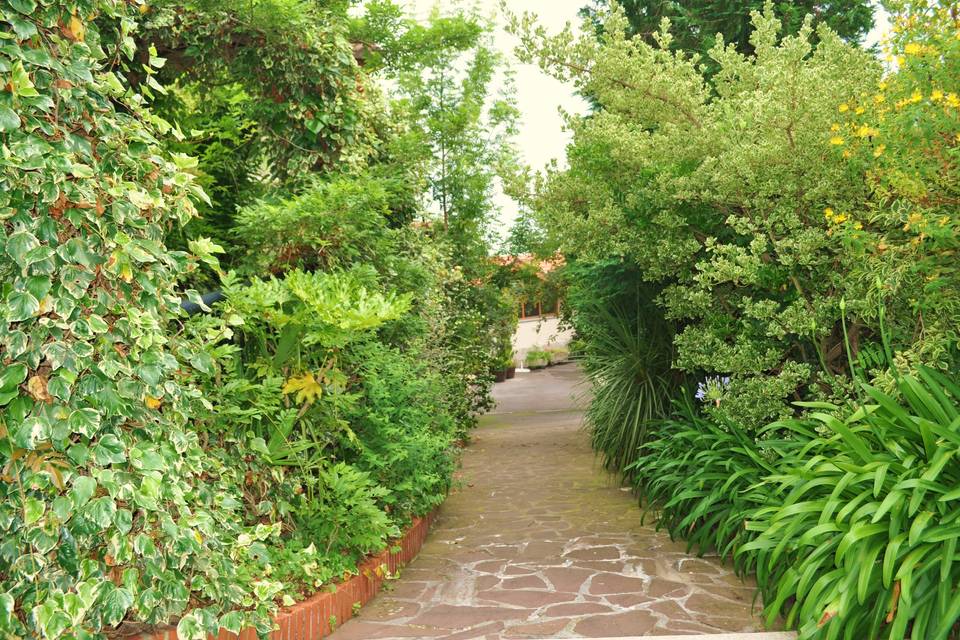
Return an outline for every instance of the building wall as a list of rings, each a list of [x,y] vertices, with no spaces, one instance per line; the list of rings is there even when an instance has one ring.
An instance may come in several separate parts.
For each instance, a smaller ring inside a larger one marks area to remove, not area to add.
[[[555,316],[543,316],[520,320],[514,336],[513,343],[515,353],[521,357],[532,347],[545,347],[564,346],[568,345],[573,336],[572,330],[560,330],[559,321]]]

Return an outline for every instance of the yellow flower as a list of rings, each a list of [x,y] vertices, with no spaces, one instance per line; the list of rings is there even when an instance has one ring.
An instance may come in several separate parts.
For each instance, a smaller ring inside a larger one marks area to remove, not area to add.
[[[914,90],[911,95],[911,99],[910,97],[911,102],[912,102],[916,103],[921,101],[923,97],[922,93],[918,90]]]
[[[846,213],[842,213],[834,217],[834,222],[838,224],[840,224],[844,222],[848,219],[848,215]]]
[[[153,409],[159,409],[162,403],[159,399],[149,395],[147,395],[144,402],[148,408]]]
[[[857,137],[864,138],[870,136],[873,132],[869,126],[865,125],[862,125],[857,128],[856,133]]]
[[[845,149],[842,153],[842,157],[845,158],[850,158],[852,157],[852,153],[849,149]]]
[[[873,153],[874,157],[878,157],[883,154],[886,148],[884,144],[879,144],[876,148]]]
[[[880,81],[878,84],[878,86],[879,90],[883,91],[884,90],[887,88],[887,83],[884,81]]]
[[[930,98],[932,101],[937,102],[943,99],[944,95],[943,91],[939,89],[936,89],[932,91]]]
[[[826,207],[824,211],[824,215],[825,219],[829,220],[833,217],[834,213],[833,209],[829,207]]]
[[[299,377],[293,377],[287,380],[282,389],[282,393],[285,395],[296,393],[296,402],[311,404],[322,395],[323,390],[311,371]]]
[[[832,133],[833,132],[836,132],[840,130],[840,125],[837,123],[833,123],[830,129]]]
[[[946,95],[947,102],[951,106],[956,107],[960,107],[960,98],[955,92],[951,92]]]
[[[885,102],[885,96],[881,94],[876,94],[874,97],[874,101],[878,104]]]
[[[857,115],[861,115],[865,112],[865,108],[861,106],[856,108],[855,112]]]
[[[919,55],[922,51],[922,47],[915,43],[910,43],[905,46],[904,51],[907,55]]]
[[[830,138],[830,144],[836,146],[843,145],[845,142],[844,138],[840,136],[834,136]]]
[[[842,113],[843,113],[849,110],[849,108],[848,104],[844,103],[843,103],[838,106],[838,111]]]
[[[896,56],[896,59],[898,66],[904,66],[905,62],[905,57],[903,56]]]
[[[855,222],[853,226],[856,230],[862,230],[863,226],[861,222],[857,221],[859,222]]]

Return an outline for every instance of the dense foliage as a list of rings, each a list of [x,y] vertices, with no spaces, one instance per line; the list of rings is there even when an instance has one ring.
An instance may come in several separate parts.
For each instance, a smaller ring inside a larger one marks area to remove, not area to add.
[[[677,323],[675,367],[691,374],[718,374],[731,377],[718,412],[753,429],[792,412],[788,400],[843,397],[849,389],[850,360],[844,344],[844,322],[853,359],[881,350],[881,312],[896,361],[906,367],[922,363],[948,368],[956,364],[954,307],[955,273],[946,263],[953,250],[953,219],[943,208],[953,197],[956,167],[956,40],[951,18],[924,22],[930,44],[908,46],[901,71],[884,79],[879,62],[821,27],[819,45],[809,44],[810,28],[778,41],[774,14],[755,14],[755,57],[719,45],[710,52],[722,68],[708,84],[687,55],[625,37],[623,14],[612,13],[602,41],[587,35],[574,43],[528,30],[525,38],[533,56],[563,77],[571,76],[604,107],[597,114],[574,123],[575,143],[569,153],[570,169],[550,174],[541,188],[537,209],[552,239],[565,253],[587,262],[617,258],[637,268],[643,280],[659,290],[656,299],[666,318]],[[889,384],[890,376],[880,368],[869,367],[879,384]]]
[[[633,37],[636,20],[651,20],[653,2],[592,14],[603,26],[549,36],[528,17],[513,22],[523,41],[521,54],[595,99],[596,112],[570,122],[574,135],[566,169],[547,172],[530,197],[546,248],[566,255],[567,319],[576,328],[583,361],[596,392],[588,414],[593,443],[609,465],[632,479],[660,524],[701,551],[715,549],[757,577],[770,623],[780,617],[804,638],[955,638],[960,609],[956,570],[956,476],[958,338],[956,212],[960,143],[960,17],[950,2],[887,2],[893,24],[883,60],[849,42],[862,28],[840,35],[823,23],[781,16],[803,5],[767,2],[763,12],[754,12],[748,41],[741,30],[713,40],[699,28],[711,22],[684,9],[676,26],[667,21],[648,37]],[[747,19],[742,13],[725,16],[733,23]],[[700,5],[708,14],[718,3]]]
[[[350,13],[346,2],[164,2],[3,0],[0,4],[0,301],[0,533],[0,638],[103,638],[174,622],[185,640],[252,626],[267,634],[272,611],[356,570],[359,559],[386,546],[412,518],[439,505],[450,487],[457,447],[485,406],[513,306],[492,280],[484,239],[492,174],[447,173],[444,188],[466,197],[449,201],[448,217],[472,221],[454,232],[432,218],[429,185],[439,180],[427,140],[440,126],[408,109],[428,89],[412,80],[465,57],[478,58],[489,27],[467,15],[443,19],[443,27],[464,35],[417,48],[413,36],[441,30],[407,21],[390,3],[372,3],[367,14]],[[487,83],[498,61],[487,58],[468,98],[475,154],[462,162],[485,160],[509,131],[509,110],[488,98]],[[212,310],[187,283],[219,287],[223,298]],[[401,71],[409,77],[392,99],[376,82]],[[204,312],[187,319],[180,300],[196,302]],[[355,39],[365,34],[383,37],[385,45]]]
[[[956,552],[956,519],[960,468],[955,460],[960,437],[960,388],[956,380],[922,367],[917,376],[903,376],[896,386],[900,399],[865,384],[864,403],[845,407],[816,403],[808,417],[773,423],[766,428],[771,436],[760,443],[734,423],[701,418],[688,402],[674,419],[650,427],[655,436],[642,447],[631,468],[641,497],[659,509],[657,523],[701,550],[715,548],[744,572],[756,572],[769,623],[781,616],[788,625],[798,627],[801,637],[890,638],[952,638],[960,612]]]
[[[628,21],[627,31],[630,36],[644,39],[650,45],[656,44],[656,34],[660,31],[661,21],[665,18],[671,22],[673,38],[672,48],[701,55],[709,75],[718,68],[708,55],[720,36],[724,42],[733,44],[739,53],[750,54],[755,52],[752,36],[751,12],[763,9],[764,0],[712,0],[693,3],[673,0],[624,0],[618,3]],[[782,21],[784,33],[794,34],[799,31],[808,15],[813,16],[815,29],[822,22],[842,38],[855,42],[861,40],[869,31],[873,24],[873,8],[868,0],[847,0],[839,2],[824,3],[813,0],[774,3],[773,7],[776,17]],[[609,0],[595,0],[581,10],[581,15],[588,18],[596,29],[602,33],[604,16],[610,5]]]

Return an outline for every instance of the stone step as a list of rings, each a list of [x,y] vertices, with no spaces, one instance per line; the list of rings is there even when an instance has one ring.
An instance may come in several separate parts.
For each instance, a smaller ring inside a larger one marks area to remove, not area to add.
[[[749,632],[743,633],[700,634],[696,635],[645,636],[623,637],[625,636],[601,638],[593,638],[590,640],[694,640],[697,638],[702,638],[708,640],[796,640],[797,636],[795,632]]]

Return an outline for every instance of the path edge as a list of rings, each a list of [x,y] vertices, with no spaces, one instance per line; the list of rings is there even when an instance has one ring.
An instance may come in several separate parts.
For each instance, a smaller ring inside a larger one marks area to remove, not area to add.
[[[417,556],[439,511],[439,507],[427,515],[415,518],[400,539],[391,541],[384,551],[369,557],[358,566],[358,574],[343,582],[335,584],[335,591],[321,591],[290,607],[281,609],[273,618],[278,627],[270,636],[270,640],[318,640],[328,636],[346,621],[354,617],[355,604],[365,605],[377,595],[388,576],[395,573]],[[153,631],[134,636],[129,640],[180,640],[175,628],[166,627]],[[209,640],[258,640],[255,629],[245,629],[238,635],[222,629],[216,637],[210,635]]]

